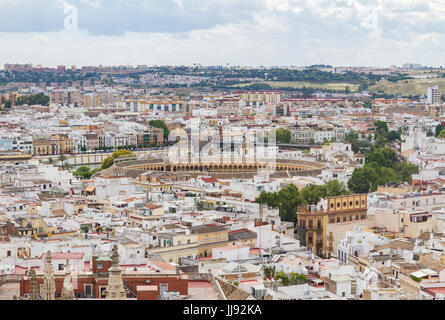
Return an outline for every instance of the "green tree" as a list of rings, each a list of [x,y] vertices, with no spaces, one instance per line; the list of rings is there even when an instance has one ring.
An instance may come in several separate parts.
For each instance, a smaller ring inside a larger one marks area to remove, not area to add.
[[[298,189],[295,185],[291,184],[276,192],[271,192],[271,193],[263,191],[256,199],[256,203],[264,203],[271,207],[278,208],[280,216],[283,220],[292,222],[296,221],[296,215],[297,207],[301,204],[301,200],[299,194]]]
[[[445,129],[442,125],[443,124],[438,124],[435,128],[435,136],[438,137],[443,129]]]
[[[378,186],[384,185],[389,183],[394,184],[405,182],[412,183],[412,174],[418,173],[418,167],[413,164],[405,162],[400,162],[395,159],[393,163],[389,160],[392,156],[382,160],[382,154],[377,154],[375,151],[371,156],[376,161],[368,162],[361,168],[356,168],[348,182],[349,189],[356,193],[365,193],[377,191]]]
[[[37,93],[39,94],[34,94],[26,96],[21,96],[16,99],[16,105],[25,105],[23,104],[32,105],[37,105],[48,106],[49,104],[50,98],[42,93]]]
[[[401,133],[398,131],[393,130],[388,133],[388,141],[393,142],[391,141],[400,140],[401,136]]]
[[[367,178],[363,168],[355,168],[351,177],[348,181],[348,188],[352,190],[356,193],[368,193],[370,189],[370,182]]]
[[[326,196],[329,197],[348,194],[348,191],[344,183],[342,182],[340,182],[336,179],[332,180],[330,180],[326,185]]]
[[[125,156],[134,156],[135,154],[131,151],[124,149],[121,149],[114,151],[111,156],[109,156],[103,160],[101,167],[101,170],[106,169],[110,167],[114,164],[115,159]]]
[[[279,143],[290,143],[291,141],[291,131],[288,129],[284,128],[280,128],[276,130],[276,142]]]
[[[429,130],[428,128],[427,135],[429,137],[434,136],[434,134],[431,128]]]
[[[322,186],[311,185],[304,187],[300,192],[301,198],[301,202],[306,205],[313,205],[318,203],[322,198],[326,197],[327,191],[325,186]]]
[[[389,167],[393,168],[397,161],[396,154],[396,153],[393,149],[386,147],[374,147],[370,150],[372,151],[367,155],[365,163],[369,163],[376,162],[379,166]]]
[[[81,167],[80,167],[75,171],[73,173],[74,176],[76,176],[84,178],[90,178],[98,169],[91,170],[87,167],[83,166]]]
[[[385,121],[381,121],[379,120],[374,122],[374,126],[376,127],[376,131],[380,132],[384,132],[388,133],[388,127],[386,122]]]
[[[331,180],[328,184],[319,186],[315,185],[310,185],[303,188],[299,191],[295,185],[290,184],[276,192],[267,192],[263,191],[256,199],[256,203],[264,203],[274,208],[278,208],[280,216],[284,221],[296,222],[297,217],[297,210],[299,205],[310,205],[317,204],[322,198],[326,198],[328,196],[332,196],[345,195],[349,193],[344,184],[339,182],[338,180]]]
[[[10,109],[12,106],[12,101],[10,100],[5,100],[5,101],[4,105],[6,109]]]
[[[289,275],[287,275],[282,271],[278,273],[275,276],[275,280],[281,280],[283,285],[284,286],[288,286],[290,282],[290,280],[288,276]]]
[[[359,137],[357,133],[355,131],[351,130],[351,131],[346,134],[345,133],[344,140],[347,142],[351,143],[351,148],[355,153],[359,152]]]

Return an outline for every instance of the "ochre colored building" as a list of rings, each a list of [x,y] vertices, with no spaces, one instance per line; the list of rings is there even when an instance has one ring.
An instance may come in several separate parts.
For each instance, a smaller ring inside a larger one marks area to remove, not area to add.
[[[313,253],[321,257],[329,257],[333,251],[333,239],[329,239],[327,232],[327,223],[345,223],[350,221],[365,220],[367,217],[367,194],[354,194],[352,195],[329,197],[327,200],[327,208],[317,211],[304,206],[299,206],[297,214],[297,225],[298,235],[301,245],[305,246],[312,249]]]
[[[227,245],[229,240],[228,231],[227,227],[222,225],[211,224],[196,226],[192,228],[192,233],[198,235],[198,245],[199,243],[198,252],[198,257],[206,257],[212,255],[212,249],[215,248],[225,246]]]

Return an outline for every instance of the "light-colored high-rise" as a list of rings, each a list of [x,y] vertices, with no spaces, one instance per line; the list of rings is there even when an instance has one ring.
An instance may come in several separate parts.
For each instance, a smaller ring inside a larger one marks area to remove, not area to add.
[[[430,104],[440,104],[441,102],[441,95],[440,90],[438,86],[431,86],[427,88],[427,102]]]

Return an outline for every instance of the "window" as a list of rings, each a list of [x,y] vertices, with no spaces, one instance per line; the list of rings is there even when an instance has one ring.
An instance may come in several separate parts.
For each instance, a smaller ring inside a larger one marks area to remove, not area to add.
[[[85,285],[84,288],[84,292],[86,297],[89,298],[91,297],[92,293],[92,285]]]
[[[107,288],[105,287],[100,287],[100,296],[101,298],[105,298],[104,290],[105,292]]]
[[[103,266],[102,262],[98,262],[97,267],[98,268],[103,268]]]
[[[64,270],[64,264],[58,264],[58,270]]]
[[[7,251],[7,257],[10,257],[11,255],[11,251]]]
[[[168,284],[160,284],[160,294],[162,295],[164,293],[168,292]]]

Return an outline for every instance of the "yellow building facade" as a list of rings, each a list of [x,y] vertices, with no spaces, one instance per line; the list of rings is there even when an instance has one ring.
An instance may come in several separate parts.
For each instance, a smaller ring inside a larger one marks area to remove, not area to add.
[[[301,245],[311,249],[317,255],[323,257],[329,257],[333,251],[333,238],[328,237],[327,230],[328,223],[336,223],[338,224],[347,223],[352,221],[367,220],[367,194],[354,194],[345,196],[329,197],[327,200],[327,208],[323,208],[319,211],[312,211],[309,207],[302,206],[298,207],[297,220],[298,235]]]

